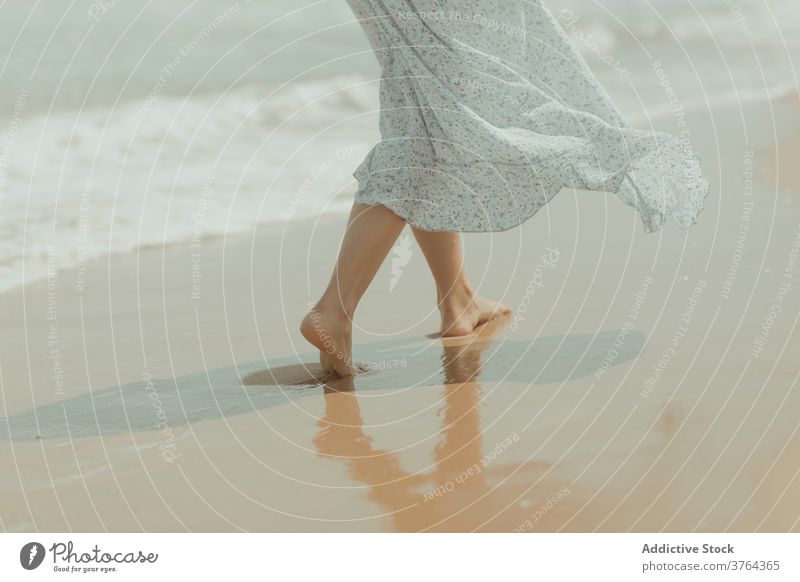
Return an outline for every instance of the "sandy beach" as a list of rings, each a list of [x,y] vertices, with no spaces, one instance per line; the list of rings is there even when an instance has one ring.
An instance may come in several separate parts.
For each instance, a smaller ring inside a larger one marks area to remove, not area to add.
[[[4,419],[0,423],[0,528],[14,531],[800,531],[800,396],[797,390],[800,304],[800,194],[796,159],[800,106],[796,97],[773,100],[717,107],[691,115],[693,145],[702,155],[713,189],[700,223],[688,236],[671,224],[660,234],[645,235],[634,212],[603,194],[565,191],[522,228],[498,234],[465,236],[467,268],[482,294],[511,303],[515,315],[486,325],[473,338],[438,340],[433,284],[418,247],[388,259],[356,315],[355,356],[372,368],[354,379],[319,385],[316,359],[296,329],[298,322],[327,280],[346,217],[260,225],[253,233],[158,247],[94,260],[2,294],[0,313],[0,376]],[[674,129],[670,118],[658,121],[666,131]]]

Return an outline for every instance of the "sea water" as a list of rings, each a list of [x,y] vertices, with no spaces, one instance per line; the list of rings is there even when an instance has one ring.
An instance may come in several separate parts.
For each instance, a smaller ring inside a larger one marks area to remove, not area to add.
[[[51,275],[65,268],[85,269],[87,261],[103,255],[251,230],[257,224],[281,223],[347,211],[355,189],[352,172],[377,138],[377,64],[345,0],[171,0],[132,2],[113,0],[40,0],[36,2],[4,2],[0,8],[0,254],[0,290]],[[648,4],[623,0],[559,0],[547,4],[631,122],[646,126],[657,118],[668,120],[684,110],[701,110],[749,99],[769,99],[797,89],[795,62],[800,42],[800,6],[792,0],[652,0]]]

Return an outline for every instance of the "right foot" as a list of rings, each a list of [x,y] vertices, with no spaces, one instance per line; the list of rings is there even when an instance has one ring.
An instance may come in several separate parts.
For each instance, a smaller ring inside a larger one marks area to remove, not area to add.
[[[467,297],[448,297],[444,302],[440,303],[440,310],[442,322],[441,337],[457,337],[472,334],[476,327],[498,317],[510,314],[512,310],[510,306],[506,304],[489,300],[471,292]]]
[[[320,353],[320,364],[327,374],[332,371],[342,377],[352,376],[362,370],[355,366],[352,359],[351,321],[346,315],[327,311],[316,305],[304,318],[300,326],[301,333]]]

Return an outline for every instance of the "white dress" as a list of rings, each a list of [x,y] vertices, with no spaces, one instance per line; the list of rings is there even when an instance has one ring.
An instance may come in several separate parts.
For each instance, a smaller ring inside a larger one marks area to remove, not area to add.
[[[564,187],[610,192],[639,212],[647,232],[658,231],[669,217],[686,230],[695,224],[709,190],[697,155],[674,135],[631,128],[606,94],[549,10],[537,0],[347,0],[365,31],[382,67],[380,139],[354,174],[359,183],[356,202],[384,205],[415,226],[430,231],[490,232],[511,229],[531,216]]]

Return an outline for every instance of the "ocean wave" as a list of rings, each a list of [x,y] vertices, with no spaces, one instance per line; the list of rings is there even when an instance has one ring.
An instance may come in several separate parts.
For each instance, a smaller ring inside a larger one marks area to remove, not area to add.
[[[580,29],[582,34],[591,36],[598,46],[608,50],[622,43],[644,43],[661,40],[672,42],[712,42],[718,46],[750,46],[754,44],[773,45],[784,42],[796,46],[800,29],[800,8],[794,0],[735,0],[727,3],[714,0],[656,0],[646,3],[633,3],[628,0],[606,0],[602,2],[588,3],[581,0],[561,0],[547,4],[558,19]],[[586,52],[586,47],[577,46]]]
[[[378,87],[375,78],[348,76],[295,83],[276,88],[247,87],[215,94],[198,94],[182,97],[155,94],[111,108],[53,112],[48,115],[26,115],[25,94],[20,95],[0,142],[0,226],[5,234],[0,244],[0,291],[53,275],[63,268],[84,269],[90,260],[101,256],[251,230],[258,223],[280,223],[348,211],[356,186],[352,173],[378,138]],[[685,111],[778,97],[796,91],[795,83],[776,83],[770,88],[721,87],[698,95],[680,94]],[[642,93],[644,75],[637,75],[637,94],[648,105],[644,113],[633,107],[625,113],[633,123],[673,114],[673,105],[666,103],[663,90],[654,84],[649,95]]]
[[[107,110],[64,111],[26,118],[23,94],[20,115],[13,119],[1,141],[6,145],[0,163],[0,225],[5,235],[0,246],[0,290],[46,277],[61,269],[80,266],[95,257],[131,251],[144,246],[167,244],[250,230],[258,223],[280,222],[346,211],[356,186],[352,174],[376,138],[377,89],[374,81],[358,77],[339,78],[306,82],[267,91],[250,87],[215,95],[172,97],[157,94]]]

